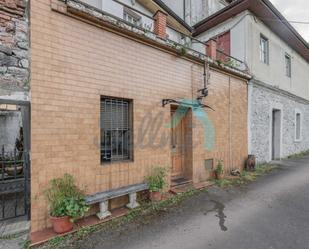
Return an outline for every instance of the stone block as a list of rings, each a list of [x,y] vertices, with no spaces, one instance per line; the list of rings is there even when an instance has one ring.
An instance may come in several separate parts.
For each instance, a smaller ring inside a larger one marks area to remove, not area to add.
[[[19,66],[23,68],[29,68],[29,61],[27,59],[23,59],[19,61]]]
[[[18,65],[18,61],[15,57],[9,56],[8,55],[1,52],[0,53],[0,66],[16,66]]]
[[[5,53],[7,55],[12,55],[12,49],[10,47],[3,45],[0,44],[0,52]]]
[[[29,46],[28,42],[24,41],[20,41],[22,42],[18,42],[17,45],[20,49],[22,49],[26,50],[30,47]],[[0,50],[1,52],[1,48]]]
[[[7,67],[5,66],[0,66],[0,74],[2,74],[2,75],[6,73],[7,71]]]

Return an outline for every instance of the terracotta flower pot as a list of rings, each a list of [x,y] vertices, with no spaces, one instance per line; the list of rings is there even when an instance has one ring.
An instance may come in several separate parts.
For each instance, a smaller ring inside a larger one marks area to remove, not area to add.
[[[156,191],[154,192],[150,192],[150,200],[153,202],[158,202],[162,200],[162,195],[160,191]]]
[[[221,173],[216,173],[216,176],[217,180],[222,180],[224,175]]]
[[[59,234],[62,234],[71,231],[73,228],[73,224],[68,216],[64,216],[66,217],[50,217],[53,227],[54,231]]]

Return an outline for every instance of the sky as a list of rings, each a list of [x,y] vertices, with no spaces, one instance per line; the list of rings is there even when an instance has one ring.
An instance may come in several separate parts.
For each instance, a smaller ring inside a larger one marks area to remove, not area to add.
[[[309,23],[309,0],[271,0],[271,1],[275,6],[285,17],[288,21],[294,21],[307,22]],[[307,42],[309,42],[309,24],[298,24],[291,23]]]

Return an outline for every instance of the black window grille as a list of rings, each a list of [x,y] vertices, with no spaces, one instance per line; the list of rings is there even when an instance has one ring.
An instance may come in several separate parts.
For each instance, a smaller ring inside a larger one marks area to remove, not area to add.
[[[107,98],[105,97],[101,99],[101,162],[108,162],[128,160],[132,159],[131,130],[132,130],[131,113],[131,101],[123,99],[113,98]]]

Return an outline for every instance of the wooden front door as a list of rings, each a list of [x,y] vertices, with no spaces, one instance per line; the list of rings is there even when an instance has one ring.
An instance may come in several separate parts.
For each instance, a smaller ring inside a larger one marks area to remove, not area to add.
[[[171,138],[172,161],[172,169],[171,176],[175,178],[184,176],[184,170],[185,150],[185,138],[184,140],[185,134],[185,118],[179,121],[172,118]],[[172,106],[171,113],[171,118],[175,113],[177,108],[173,107]]]

